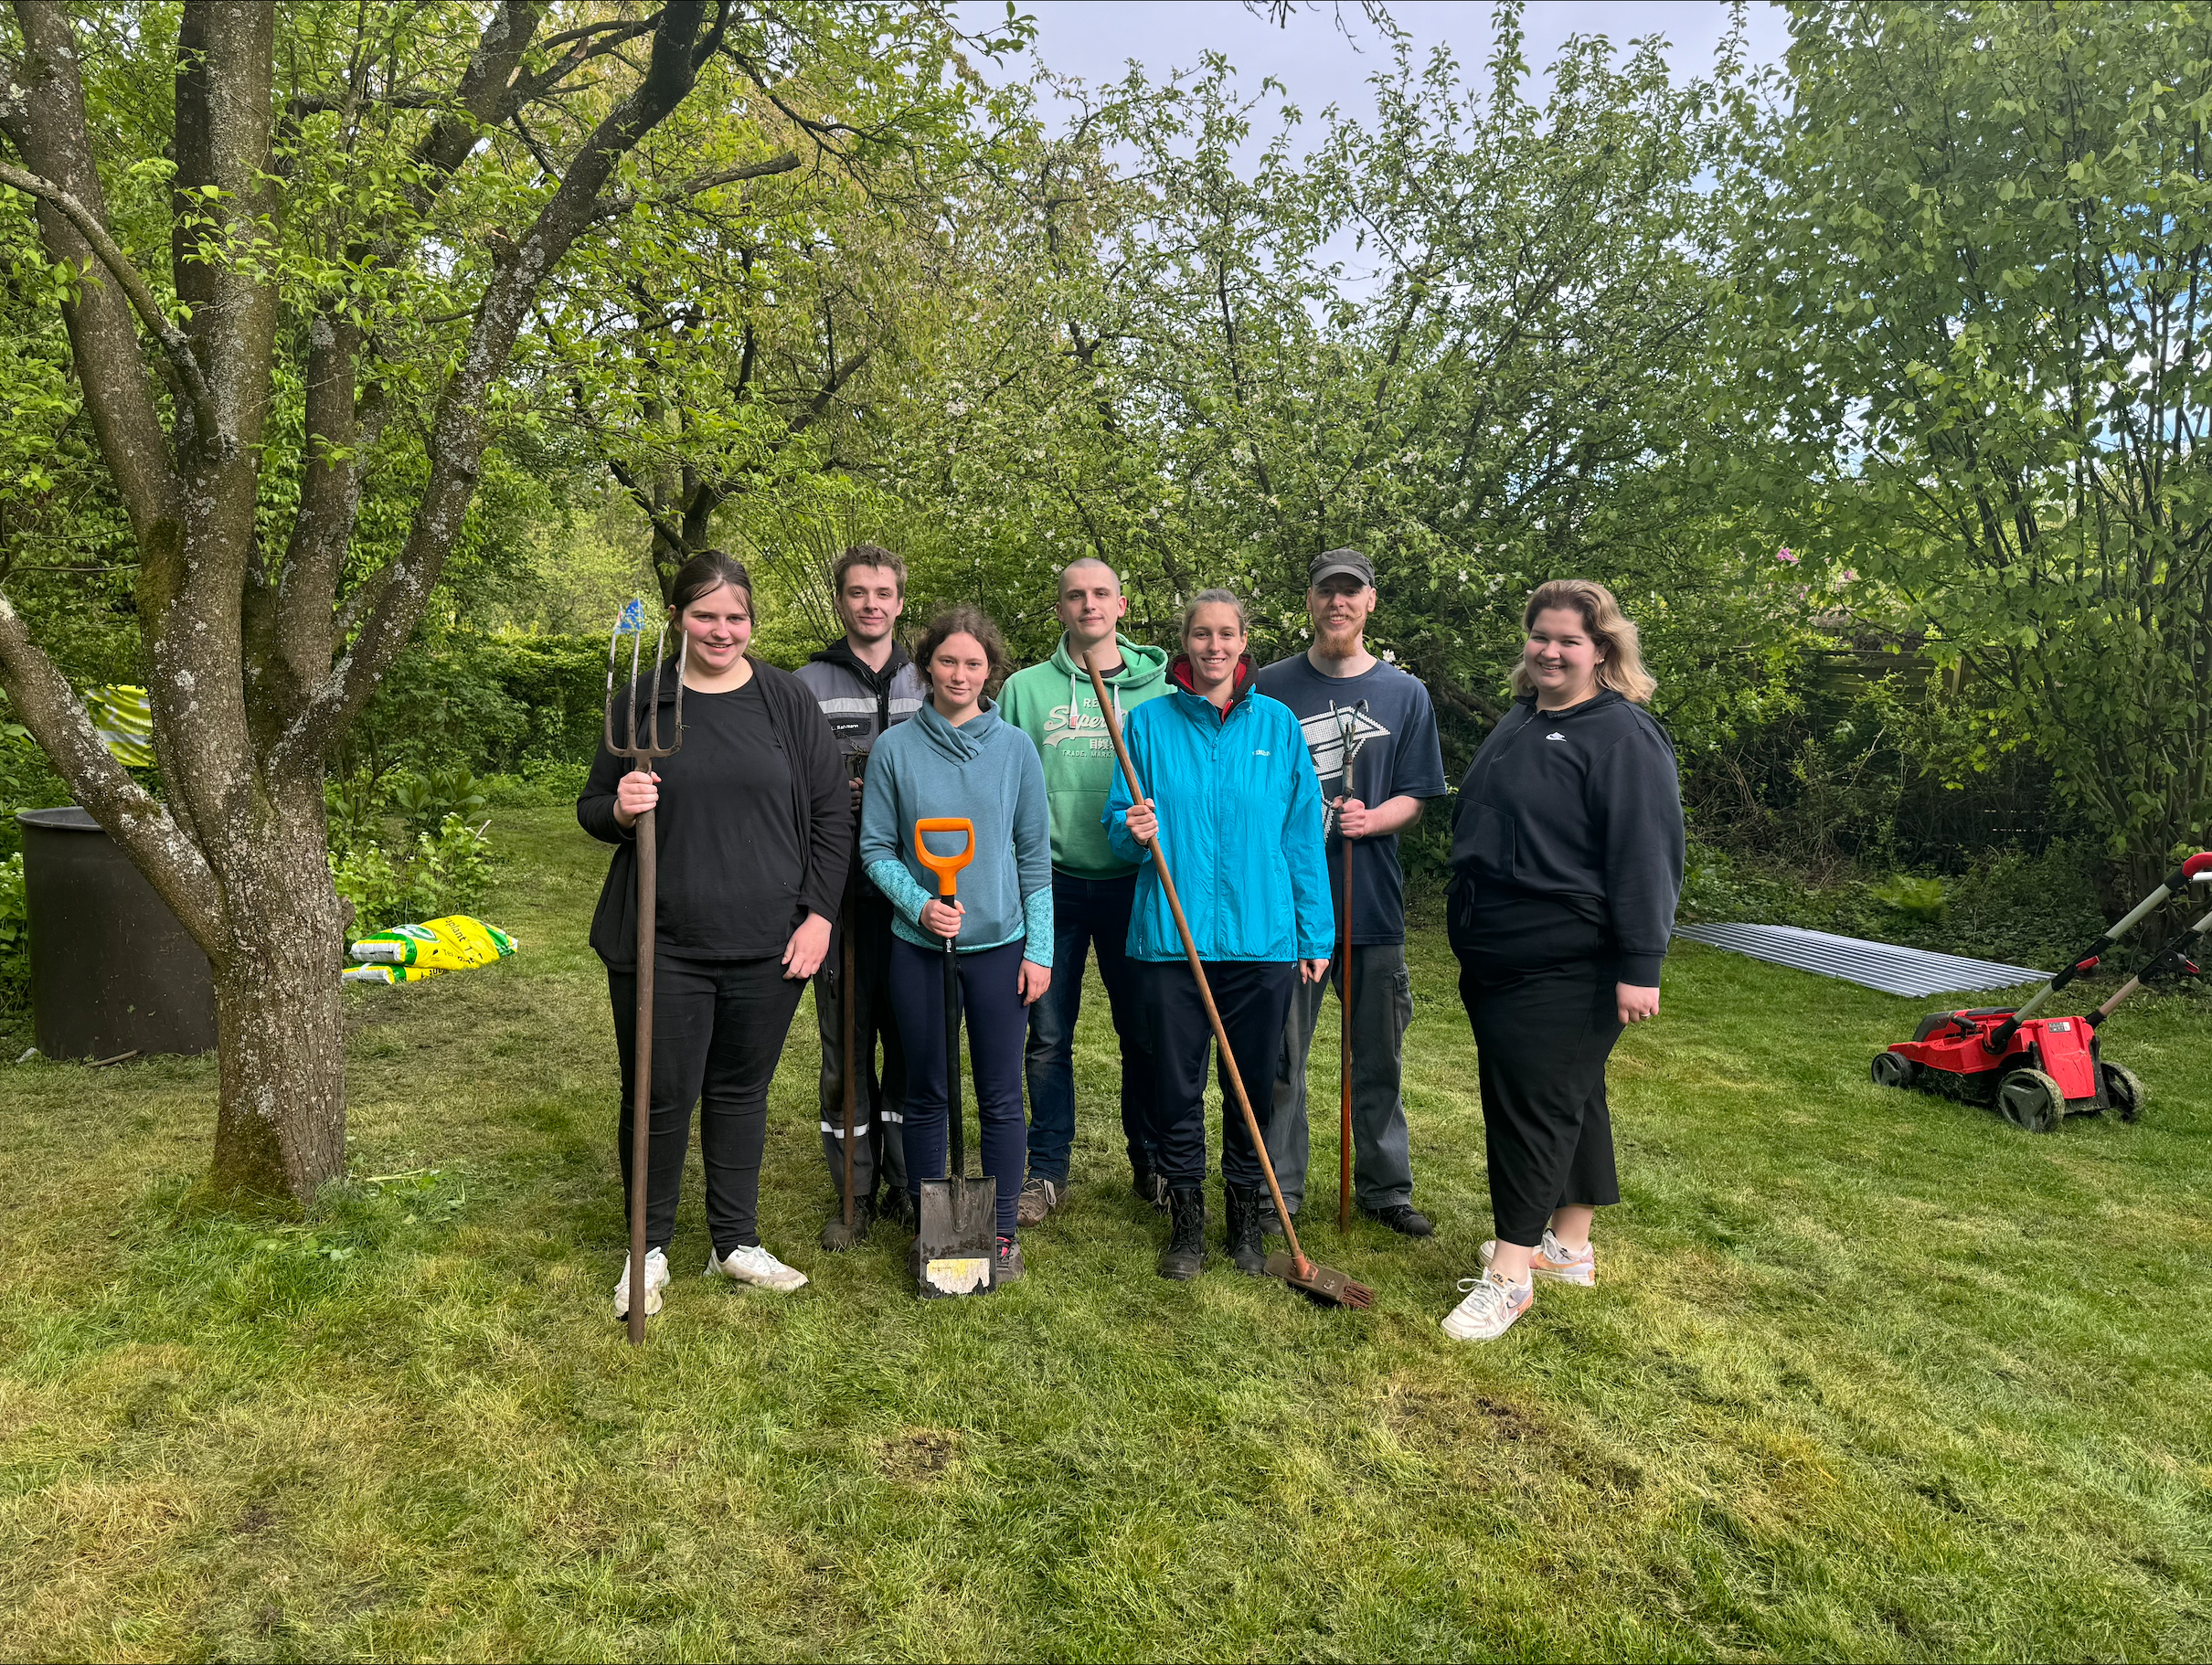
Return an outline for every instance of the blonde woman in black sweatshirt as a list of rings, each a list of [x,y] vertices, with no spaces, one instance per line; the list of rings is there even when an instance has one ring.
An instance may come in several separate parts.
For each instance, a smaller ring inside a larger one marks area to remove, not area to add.
[[[1526,647],[1514,676],[1515,702],[1482,747],[1461,787],[1452,854],[1451,940],[1462,964],[1461,991],[1476,1038],[1496,1237],[1482,1246],[1483,1268],[1441,1326],[1454,1340],[1494,1340],[1530,1306],[1535,1278],[1586,1285],[1596,1281],[1590,1234],[1597,1207],[1619,1202],[1604,1074],[1607,1058],[1623,1027],[1657,1015],[1660,964],[1667,948],[1681,884],[1685,841],[1675,754],[1666,734],[1643,707],[1655,686],[1641,663],[1636,630],[1604,587],[1586,580],[1553,580],[1537,588],[1525,608]]]

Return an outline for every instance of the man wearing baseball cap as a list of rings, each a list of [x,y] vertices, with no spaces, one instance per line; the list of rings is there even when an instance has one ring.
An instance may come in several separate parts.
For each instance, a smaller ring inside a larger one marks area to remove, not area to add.
[[[1258,687],[1298,716],[1329,810],[1330,872],[1335,915],[1343,919],[1347,840],[1352,871],[1351,1011],[1355,1197],[1362,1212],[1401,1234],[1425,1238],[1434,1228],[1413,1205],[1408,1131],[1400,1088],[1403,1036],[1412,1013],[1397,833],[1418,821],[1424,801],[1446,793],[1438,730],[1430,697],[1420,681],[1367,652],[1363,631],[1377,599],[1372,563],[1360,551],[1339,547],[1313,558],[1306,600],[1313,638],[1309,651],[1270,665],[1259,673]],[[1300,984],[1293,996],[1275,1079],[1266,1141],[1286,1204],[1295,1214],[1303,1200],[1308,1161],[1306,1064],[1324,993],[1323,984]],[[1344,958],[1341,951],[1335,971],[1341,1002]]]

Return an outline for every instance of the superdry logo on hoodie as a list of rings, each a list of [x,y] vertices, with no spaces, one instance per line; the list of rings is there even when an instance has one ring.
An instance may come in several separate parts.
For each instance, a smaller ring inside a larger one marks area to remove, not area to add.
[[[1111,750],[1111,742],[1103,715],[1099,713],[1088,722],[1080,712],[1068,705],[1052,708],[1046,716],[1042,743],[1045,747],[1056,747],[1088,738],[1091,750]]]

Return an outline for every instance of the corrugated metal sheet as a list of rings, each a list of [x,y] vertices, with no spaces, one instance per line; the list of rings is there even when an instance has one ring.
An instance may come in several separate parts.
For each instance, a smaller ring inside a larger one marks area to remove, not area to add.
[[[1895,994],[1918,997],[1940,993],[1996,991],[2047,980],[2050,973],[2023,967],[1973,960],[1791,927],[1742,924],[1701,924],[1678,926],[1675,934],[1768,961],[1850,981]]]

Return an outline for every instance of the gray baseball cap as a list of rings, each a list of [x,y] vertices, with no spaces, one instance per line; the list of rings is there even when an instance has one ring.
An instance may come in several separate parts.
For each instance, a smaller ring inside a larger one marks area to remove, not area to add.
[[[1317,588],[1328,578],[1341,574],[1356,577],[1363,585],[1372,588],[1375,583],[1373,567],[1367,557],[1356,549],[1344,547],[1329,551],[1314,557],[1309,572],[1309,588]]]

